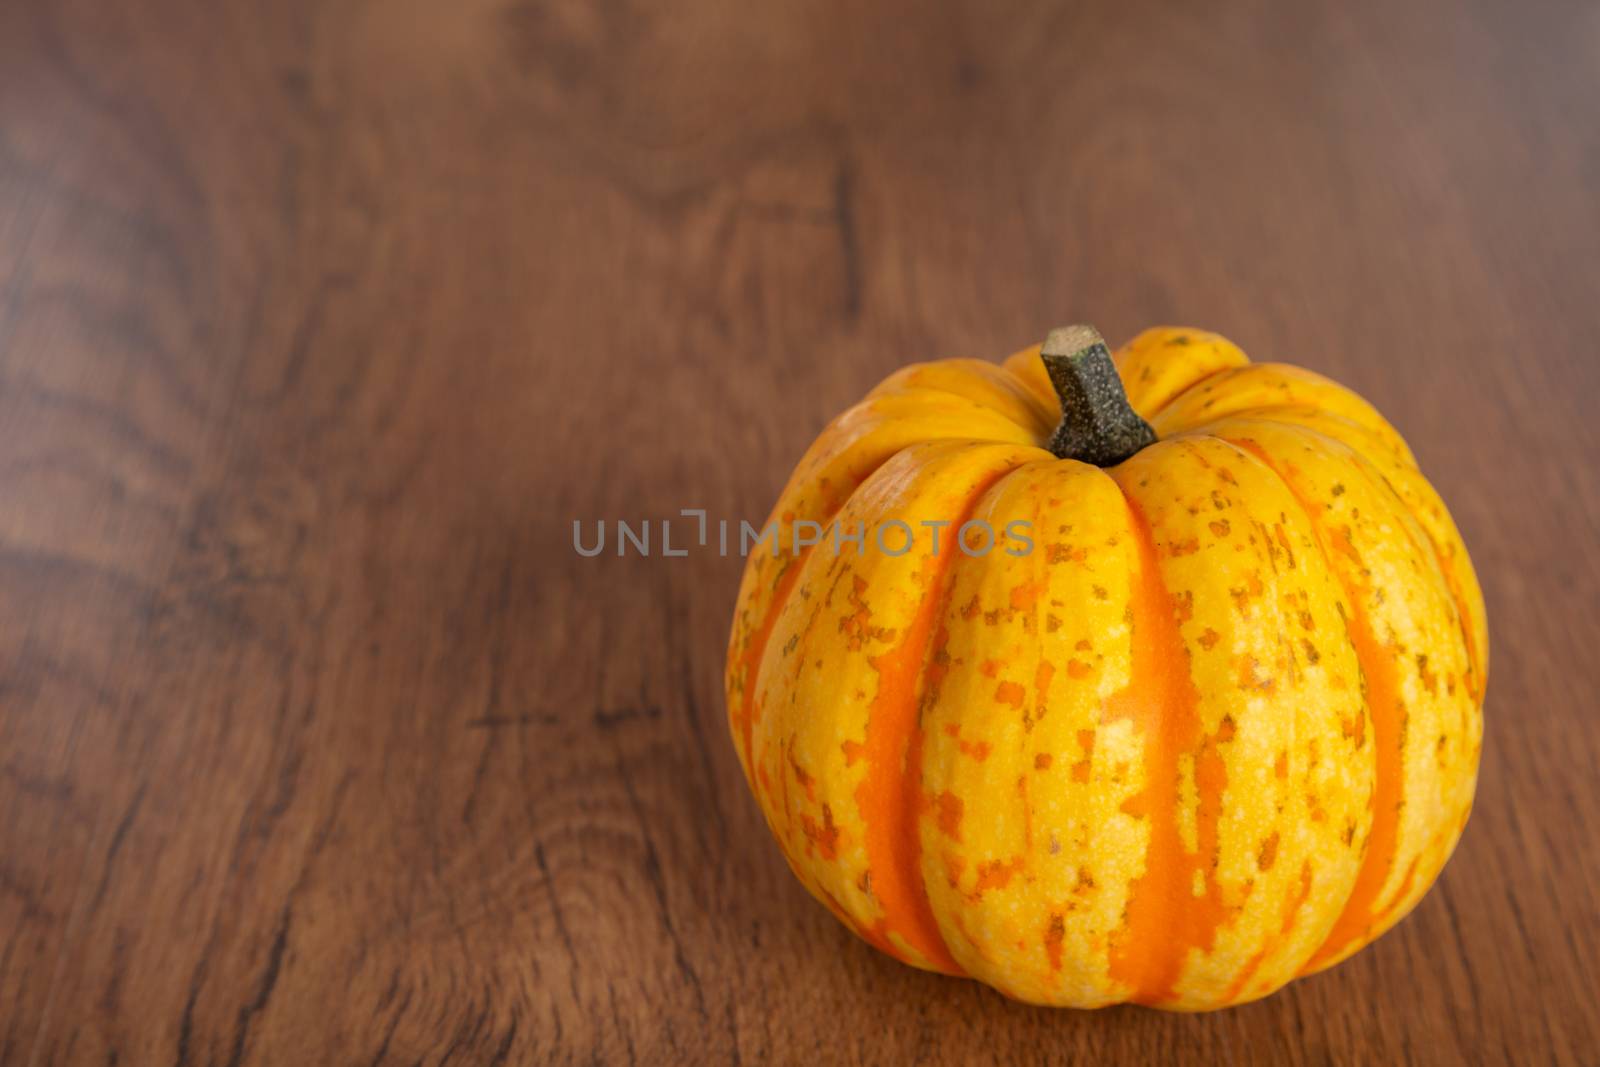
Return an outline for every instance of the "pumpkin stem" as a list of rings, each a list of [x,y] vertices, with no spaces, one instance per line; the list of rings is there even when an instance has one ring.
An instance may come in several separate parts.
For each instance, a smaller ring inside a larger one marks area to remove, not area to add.
[[[1051,330],[1043,344],[1040,354],[1062,405],[1062,419],[1047,447],[1059,458],[1073,459],[1103,467],[1118,464],[1158,439],[1153,429],[1131,408],[1104,338],[1090,325],[1074,325]]]

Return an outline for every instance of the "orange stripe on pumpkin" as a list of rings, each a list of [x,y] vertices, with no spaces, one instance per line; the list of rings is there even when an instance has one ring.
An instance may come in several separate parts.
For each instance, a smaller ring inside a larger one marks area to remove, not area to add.
[[[865,934],[871,943],[902,960],[906,954],[894,946],[889,934],[898,935],[934,968],[960,977],[966,974],[949,951],[932,910],[922,872],[920,823],[928,806],[923,796],[922,758],[924,735],[919,723],[922,695],[937,688],[944,670],[936,661],[949,635],[941,623],[935,628],[949,607],[951,569],[959,553],[947,544],[943,552],[925,557],[924,591],[913,621],[895,647],[869,661],[879,675],[879,685],[868,714],[865,738],[867,770],[855,793],[862,820],[872,894],[883,908],[883,917]],[[1009,473],[1007,469],[975,488],[954,528],[969,520],[983,494]]]
[[[1129,686],[1107,701],[1105,718],[1130,718],[1143,734],[1146,778],[1144,789],[1125,803],[1124,811],[1147,820],[1150,830],[1144,873],[1131,884],[1124,928],[1113,939],[1110,954],[1110,977],[1133,987],[1133,1001],[1151,1005],[1176,998],[1176,988],[1190,949],[1212,950],[1217,928],[1228,915],[1213,868],[1226,772],[1214,735],[1203,735],[1198,710],[1199,697],[1179,630],[1177,605],[1161,578],[1149,520],[1132,497],[1127,498],[1139,551],[1139,570],[1132,590],[1133,636]],[[1198,792],[1197,851],[1185,850],[1176,817],[1181,800],[1178,756],[1194,752]],[[1203,896],[1193,895],[1195,873],[1203,879]]]
[[[1352,607],[1348,622],[1351,640],[1367,683],[1366,696],[1373,725],[1373,737],[1376,748],[1376,779],[1373,797],[1373,823],[1362,864],[1349,899],[1322,946],[1312,956],[1301,973],[1317,969],[1357,939],[1367,936],[1377,919],[1377,897],[1392,867],[1397,849],[1400,812],[1403,801],[1403,709],[1400,703],[1398,681],[1392,658],[1376,640],[1361,599],[1367,592],[1342,573],[1340,578]]]
[[[1366,684],[1365,698],[1372,723],[1376,762],[1372,826],[1357,879],[1344,908],[1326,938],[1300,971],[1303,975],[1319,969],[1355,941],[1368,936],[1379,917],[1376,901],[1394,862],[1397,850],[1400,813],[1404,798],[1403,763],[1403,711],[1393,659],[1375,636],[1364,604],[1372,591],[1359,578],[1359,556],[1344,530],[1329,530],[1321,519],[1323,508],[1305,495],[1293,476],[1278,468],[1266,451],[1255,441],[1244,439],[1229,441],[1278,475],[1304,509],[1321,543],[1335,551],[1323,550],[1348,603],[1347,630]]]
[[[942,604],[936,593],[939,578],[948,567],[948,556],[929,556],[930,574],[922,603],[912,624],[896,647],[870,661],[881,681],[869,713],[865,742],[868,771],[855,792],[864,827],[872,893],[885,911],[868,940],[895,957],[905,958],[887,935],[894,932],[941,970],[963,974],[946,947],[927,897],[920,867],[921,762],[924,735],[918,724],[918,682],[930,654],[933,626]]]

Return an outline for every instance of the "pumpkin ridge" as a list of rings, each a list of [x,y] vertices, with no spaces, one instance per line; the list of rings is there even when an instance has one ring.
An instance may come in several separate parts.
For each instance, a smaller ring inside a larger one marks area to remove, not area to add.
[[[1487,679],[1486,665],[1480,661],[1480,652],[1470,631],[1471,615],[1459,577],[1447,559],[1439,543],[1413,507],[1379,468],[1357,450],[1351,449],[1368,480],[1376,486],[1380,485],[1394,498],[1403,514],[1409,518],[1424,538],[1439,569],[1439,573],[1461,634],[1470,672],[1466,685],[1475,702],[1481,702]],[[1425,479],[1418,468],[1417,475]]]
[[[760,667],[770,637],[814,546],[807,545],[778,576],[767,611],[758,627],[752,631],[740,656],[744,667],[743,691],[737,706],[736,739],[745,763],[747,780],[753,788],[756,784],[752,749],[755,705]],[[877,471],[907,450],[932,441],[961,439],[946,437],[932,437],[896,448],[864,468],[853,486],[816,520],[825,530],[835,521],[858,491]],[[843,423],[848,416],[865,409],[868,401],[863,400],[830,422],[823,430],[824,436]],[[781,522],[780,507],[801,474],[797,470],[763,528],[777,520]],[[976,402],[954,393],[944,393],[980,407]]]
[[[1043,402],[1037,393],[1023,380],[1006,368],[984,360],[967,356],[910,364],[883,381],[868,395],[913,395],[920,392],[956,397],[983,410],[1006,417],[1026,429],[1047,438],[1060,413]],[[957,368],[990,384],[1002,387],[1035,417],[1035,424],[1027,425],[1015,420],[1011,412],[1002,407],[939,382],[930,383],[916,380],[913,371],[941,366]],[[881,394],[877,392],[893,382],[893,388]],[[895,381],[902,376],[906,381]]]
[[[888,934],[897,933],[937,969],[962,977],[968,973],[955,959],[934,914],[922,867],[921,824],[924,817],[921,712],[928,685],[939,683],[932,669],[943,632],[942,618],[948,609],[952,577],[960,549],[952,542],[943,556],[929,555],[932,570],[913,623],[893,648],[870,662],[879,675],[879,687],[869,711],[865,742],[869,769],[855,793],[865,830],[868,868],[872,875],[872,893],[883,908],[883,916],[869,929],[872,942],[899,957]],[[958,530],[971,516],[986,493],[1027,464],[1019,463],[977,484],[949,528]]]
[[[1286,476],[1261,446],[1247,439],[1227,442],[1274,473],[1303,508],[1348,606],[1347,631],[1365,682],[1364,697],[1372,727],[1376,761],[1372,809],[1373,817],[1360,868],[1348,898],[1324,940],[1297,973],[1306,975],[1333,963],[1350,944],[1368,936],[1378,920],[1374,905],[1397,855],[1400,809],[1404,802],[1404,742],[1398,681],[1393,664],[1376,640],[1365,606],[1364,591],[1327,549],[1325,528],[1315,504],[1307,500],[1290,478]]]
[[[1371,427],[1314,403],[1295,403],[1265,404],[1227,412],[1208,419],[1186,432],[1205,433],[1238,446],[1215,428],[1219,425],[1236,421],[1259,421],[1308,433],[1320,441],[1336,443],[1366,458],[1374,452],[1385,454],[1395,463],[1421,475],[1414,456],[1394,448],[1392,443]],[[1278,416],[1296,414],[1313,415],[1345,426],[1363,438],[1361,445],[1314,426]]]
[[[915,401],[924,398],[935,398],[959,401],[981,413],[1003,419],[1036,437],[1040,436],[1038,426],[1027,424],[1014,417],[1013,413],[996,406],[982,402],[951,389],[921,385],[904,387],[883,396],[899,398]],[[1015,443],[998,439],[982,438],[1000,443]],[[929,438],[925,440],[936,440],[940,438]],[[1031,402],[1031,397],[1026,399]]]
[[[1226,767],[1216,760],[1216,737],[1205,734],[1199,716],[1199,697],[1180,632],[1175,601],[1160,571],[1154,533],[1142,506],[1118,477],[1138,545],[1141,571],[1132,591],[1133,631],[1129,685],[1104,703],[1105,719],[1130,718],[1141,729],[1146,763],[1146,785],[1124,804],[1123,811],[1143,817],[1150,827],[1143,873],[1130,884],[1122,936],[1114,938],[1108,956],[1110,977],[1133,986],[1133,1001],[1150,1005],[1174,1000],[1190,948],[1209,950],[1226,914],[1212,861],[1216,846],[1218,808],[1226,783]],[[1196,781],[1200,794],[1195,852],[1188,852],[1177,824],[1177,809],[1182,801],[1178,759],[1181,752],[1195,753]],[[1190,888],[1198,872],[1206,891],[1200,899],[1192,898]],[[1201,774],[1203,760],[1211,773]]]
[[[1291,428],[1313,436],[1316,440],[1336,442],[1370,465],[1422,531],[1438,564],[1446,587],[1453,600],[1472,669],[1466,681],[1469,691],[1480,704],[1487,685],[1488,655],[1487,639],[1476,636],[1483,614],[1481,592],[1475,597],[1467,591],[1477,585],[1462,539],[1442,500],[1408,451],[1402,452],[1370,427],[1335,412],[1309,404],[1260,406],[1229,413],[1201,426],[1204,431],[1220,423],[1237,420],[1264,421],[1278,427]],[[1318,426],[1275,418],[1277,413],[1309,413],[1345,426],[1363,438],[1354,442]],[[1416,479],[1409,496],[1398,488],[1374,456],[1393,464],[1404,477]],[[1452,543],[1461,548],[1460,559],[1469,572],[1464,577],[1454,558],[1445,552],[1445,546]],[[1430,499],[1438,514],[1429,518]]]
[[[1440,579],[1452,605],[1471,671],[1466,685],[1476,701],[1481,701],[1488,676],[1483,654],[1471,630],[1475,618],[1462,581],[1437,538],[1419,513],[1419,509],[1396,487],[1391,479],[1363,449],[1311,426],[1272,419],[1271,412],[1277,410],[1321,410],[1305,405],[1281,405],[1236,412],[1219,418],[1216,422],[1255,421],[1266,422],[1279,429],[1307,436],[1326,447],[1333,446],[1347,453],[1357,461],[1369,483],[1387,492],[1417,529],[1407,532],[1414,544],[1419,531],[1438,567]],[[1337,413],[1322,412],[1325,417],[1336,419],[1371,437],[1376,445],[1385,443],[1368,428]],[[1426,478],[1413,459],[1396,455],[1396,461],[1426,484]],[[1222,436],[1238,448],[1240,442]]]
[[[758,688],[760,666],[770,637],[815,545],[807,545],[780,575],[773,589],[772,599],[759,627],[752,632],[741,655],[744,667],[744,681],[739,708],[737,737],[746,766],[747,778],[753,788],[755,784],[753,742],[754,704]],[[862,472],[860,479],[839,501],[837,505],[826,512],[821,524],[825,530],[842,512],[849,501],[875,472],[912,445],[908,445],[891,452]],[[767,521],[768,525],[780,517],[776,507]]]
[[[1403,521],[1402,531],[1417,556],[1425,558],[1424,544],[1438,566],[1438,573],[1434,578],[1460,634],[1469,671],[1468,692],[1475,704],[1480,695],[1473,684],[1477,677],[1478,668],[1468,624],[1456,585],[1435,540],[1388,477],[1360,450],[1308,428],[1289,426],[1290,432],[1302,431],[1349,458],[1361,477],[1376,494],[1387,493]],[[1371,917],[1373,928],[1386,927],[1390,919],[1404,904],[1416,872],[1420,855],[1412,858],[1406,879],[1390,900],[1381,907],[1373,907]]]
[[[1221,335],[1193,327],[1177,326],[1156,326],[1145,329],[1118,347],[1114,354],[1118,370],[1136,410],[1149,421],[1181,394],[1226,369],[1249,365],[1250,359],[1239,347]]]
[[[1415,457],[1401,435],[1369,401],[1344,385],[1314,371],[1281,362],[1269,361],[1225,369],[1214,376],[1213,385],[1222,386],[1214,397],[1198,410],[1178,414],[1187,416],[1186,430],[1197,430],[1209,424],[1250,411],[1291,410],[1309,411],[1335,417],[1361,429],[1409,464],[1416,466]],[[1263,397],[1246,406],[1210,411],[1209,405],[1229,396],[1235,390],[1227,384],[1235,381],[1240,392],[1275,390],[1271,398]],[[1174,403],[1190,392],[1186,390]]]
[[[1364,448],[1313,427],[1272,418],[1273,411],[1321,411],[1309,405],[1276,405],[1269,408],[1251,408],[1223,416],[1218,422],[1266,422],[1272,426],[1302,434],[1326,445],[1336,445],[1352,454],[1365,471],[1368,481],[1387,490],[1406,516],[1411,518],[1429,547],[1452,603],[1471,670],[1465,685],[1476,701],[1481,701],[1488,681],[1488,649],[1480,647],[1474,635],[1474,625],[1477,617],[1466,591],[1466,584],[1421,513],[1421,501],[1413,504]],[[1413,459],[1396,455],[1397,465],[1412,473],[1437,500],[1437,492]],[[1324,418],[1335,419],[1372,438],[1376,446],[1385,443],[1365,426],[1341,415],[1322,411]],[[1461,536],[1446,513],[1446,530],[1453,531],[1457,542]]]
[[[750,775],[754,774],[753,732],[755,715],[754,710],[760,666],[772,632],[813,547],[808,545],[779,577],[766,613],[758,629],[753,632],[744,653],[744,687],[739,713],[740,743]]]
[[[1221,376],[1243,368],[1237,367],[1220,367],[1205,373],[1194,381],[1166,398],[1147,412],[1140,412],[1141,416],[1153,425],[1155,419],[1192,390],[1214,380]],[[1244,366],[1254,366],[1254,364],[1247,364]]]

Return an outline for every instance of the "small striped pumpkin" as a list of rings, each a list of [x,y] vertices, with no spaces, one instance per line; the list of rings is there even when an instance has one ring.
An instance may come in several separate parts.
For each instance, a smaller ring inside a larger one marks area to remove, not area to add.
[[[1091,329],[1072,326],[998,364],[961,358],[904,367],[829,425],[801,461],[772,513],[779,537],[750,551],[739,595],[725,674],[732,735],[751,788],[794,873],[841,921],[878,949],[918,968],[974,977],[1023,1002],[1087,1008],[1128,1001],[1174,1010],[1208,1010],[1252,1000],[1345,959],[1405,916],[1439,875],[1469,816],[1479,758],[1488,644],[1482,595],[1457,529],[1398,433],[1363,399],[1321,376],[1283,364],[1255,364],[1223,337],[1190,328],[1152,328],[1112,355]],[[987,553],[974,543],[985,528],[1000,539]]]

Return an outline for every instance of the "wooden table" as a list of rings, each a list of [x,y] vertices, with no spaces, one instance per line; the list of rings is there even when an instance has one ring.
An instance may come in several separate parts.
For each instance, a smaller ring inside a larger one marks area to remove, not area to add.
[[[730,3],[14,3],[0,5],[0,1063],[976,1062],[1596,1062],[1600,939],[1600,653],[1600,26],[1592,4],[1189,5]],[[1403,429],[1462,526],[1487,591],[1494,657],[1477,812],[1442,881],[1408,920],[1357,959],[1262,1002],[1211,1016],[1038,1010],[897,965],[851,938],[789,875],[747,792],[726,732],[720,671],[740,563],[700,550],[682,558],[579,558],[571,519],[664,519],[687,507],[760,521],[790,467],[823,422],[904,361],[960,354],[1002,355],[1078,318],[1119,339],[1154,321],[1210,326],[1257,354],[1318,368],[1367,394]]]

